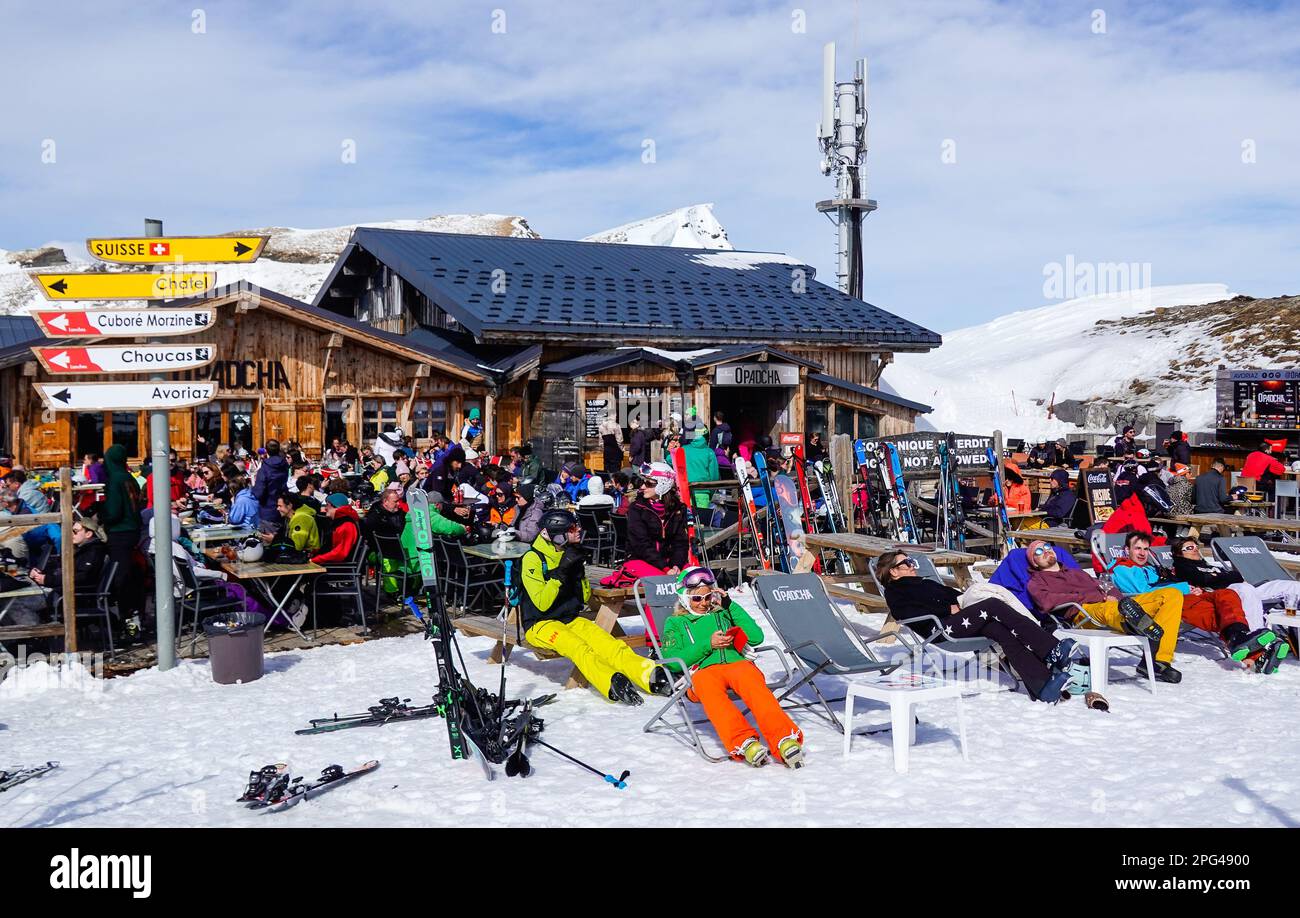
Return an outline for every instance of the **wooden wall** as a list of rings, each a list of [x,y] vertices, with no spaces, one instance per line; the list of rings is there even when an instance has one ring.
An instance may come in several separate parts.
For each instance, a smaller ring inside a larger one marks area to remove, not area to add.
[[[362,401],[368,397],[397,402],[398,422],[409,430],[413,398],[424,396],[448,399],[448,427],[458,426],[464,397],[486,401],[487,386],[442,373],[430,365],[341,334],[305,315],[300,321],[283,311],[266,308],[241,309],[234,301],[219,305],[213,328],[204,333],[167,339],[169,343],[207,343],[215,345],[218,364],[176,376],[191,379],[216,379],[219,398],[254,402],[253,426],[261,443],[270,438],[298,440],[310,456],[323,448],[325,399],[350,399],[353,405],[346,418],[349,437],[356,445],[361,443]],[[76,414],[47,414],[32,382],[52,379],[34,360],[0,371],[0,386],[14,406],[6,438],[26,465],[45,468],[81,458],[74,455]],[[193,454],[194,411],[170,412],[171,443],[183,457]],[[59,376],[60,381],[148,380],[148,373],[117,376],[87,375]],[[148,414],[139,412],[137,458],[148,455]]]

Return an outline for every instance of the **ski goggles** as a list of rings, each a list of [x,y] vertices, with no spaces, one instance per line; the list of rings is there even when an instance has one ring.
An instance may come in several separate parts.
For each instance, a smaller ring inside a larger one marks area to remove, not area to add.
[[[688,589],[701,585],[716,586],[716,578],[710,570],[703,568],[697,568],[686,573],[680,584],[681,588]]]

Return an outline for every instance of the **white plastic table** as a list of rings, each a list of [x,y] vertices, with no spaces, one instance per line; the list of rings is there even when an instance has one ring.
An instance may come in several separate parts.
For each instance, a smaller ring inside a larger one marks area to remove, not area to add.
[[[952,698],[957,704],[959,741],[963,760],[969,760],[960,682],[948,682],[934,677],[908,673],[894,673],[876,680],[850,682],[846,688],[844,727],[843,756],[849,757],[853,733],[853,715],[855,699],[860,697],[888,704],[890,708],[894,767],[898,774],[908,773],[910,748],[916,741],[916,706],[927,701]]]
[[[1110,651],[1117,648],[1130,647],[1141,650],[1146,663],[1150,690],[1153,694],[1156,690],[1155,670],[1149,641],[1143,637],[1098,629],[1057,629],[1055,634],[1059,639],[1070,638],[1088,649],[1091,689],[1095,692],[1104,692],[1108,685],[1108,659]]]
[[[1300,616],[1292,615],[1286,615],[1284,611],[1267,612],[1266,619],[1266,624],[1270,627],[1280,627],[1286,630],[1290,630],[1300,637]]]

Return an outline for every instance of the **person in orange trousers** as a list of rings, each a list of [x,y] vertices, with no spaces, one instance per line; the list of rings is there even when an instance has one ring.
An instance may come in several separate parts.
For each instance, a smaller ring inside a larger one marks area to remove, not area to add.
[[[665,623],[661,645],[666,667],[681,670],[674,657],[691,669],[692,688],[686,697],[701,704],[731,757],[756,767],[765,764],[770,757],[794,769],[803,766],[803,735],[766,685],[765,678],[746,649],[762,641],[762,632],[749,614],[717,587],[715,576],[706,568],[692,566],[678,576],[678,607]],[[757,730],[727,694],[730,689],[748,706],[757,724]]]

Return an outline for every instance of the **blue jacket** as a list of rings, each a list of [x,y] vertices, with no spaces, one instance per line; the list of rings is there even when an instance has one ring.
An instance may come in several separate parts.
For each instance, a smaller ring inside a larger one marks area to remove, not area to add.
[[[1161,582],[1158,570],[1152,565],[1140,566],[1121,560],[1113,566],[1110,571],[1115,586],[1124,593],[1131,594],[1145,593],[1155,589],[1174,588],[1186,596],[1190,591],[1190,585],[1184,582]]]
[[[1003,560],[990,578],[991,583],[1004,587],[1014,594],[1028,610],[1035,611],[1035,604],[1028,591],[1029,571],[1027,549],[1018,548],[1011,551]],[[1058,562],[1063,569],[1079,569],[1079,565],[1068,551],[1060,550],[1057,553]]]
[[[259,506],[251,488],[246,488],[235,495],[228,517],[229,524],[233,526],[246,526],[255,527],[260,520]]]
[[[580,479],[570,479],[567,483],[562,485],[564,489],[569,495],[572,501],[576,503],[580,497],[588,492],[588,482],[590,478],[590,474],[586,474]]]
[[[253,495],[257,500],[263,518],[273,519],[279,516],[276,507],[277,499],[287,491],[287,483],[289,467],[283,456],[276,455],[266,457],[259,469],[252,489]]]

